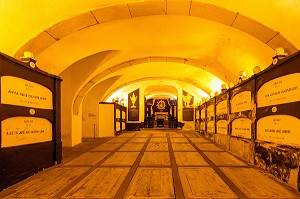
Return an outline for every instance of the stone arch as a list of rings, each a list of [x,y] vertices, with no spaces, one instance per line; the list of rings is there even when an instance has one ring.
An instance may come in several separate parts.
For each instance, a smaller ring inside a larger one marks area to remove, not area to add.
[[[128,19],[138,17],[157,15],[181,15],[197,17],[223,24],[229,27],[235,28],[252,36],[259,40],[273,49],[279,47],[283,47],[290,55],[298,50],[295,45],[291,43],[279,32],[268,27],[236,11],[228,10],[222,7],[217,6],[201,2],[195,2],[191,0],[181,1],[160,0],[158,1],[148,0],[141,2],[131,2],[92,9],[86,12],[76,15],[52,25],[39,33],[39,34],[20,47],[14,55],[17,58],[21,57],[24,51],[31,51],[37,56],[47,48],[56,42],[73,33],[102,23],[110,22],[116,20]]]
[[[216,70],[213,68],[209,66],[205,65],[204,66],[200,63],[198,61],[187,59],[182,58],[166,57],[146,57],[128,61],[111,67],[103,71],[89,81],[78,91],[73,104],[73,115],[77,115],[79,111],[79,108],[83,98],[88,91],[93,87],[102,79],[106,76],[124,68],[132,66],[139,64],[150,62],[167,62],[180,63],[200,68],[203,70],[213,74],[229,85],[230,83],[234,81],[233,79],[233,75],[227,73],[223,71],[223,72]],[[197,84],[197,83],[191,79],[185,77],[184,81],[188,82],[194,85],[195,85],[205,92],[207,93],[211,92],[198,85]],[[172,77],[147,77],[150,78],[165,78],[170,79],[181,80],[180,79]]]

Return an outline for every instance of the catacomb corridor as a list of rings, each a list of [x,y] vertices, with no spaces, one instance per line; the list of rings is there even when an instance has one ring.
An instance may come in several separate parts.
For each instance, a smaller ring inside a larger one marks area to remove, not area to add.
[[[0,0],[0,198],[162,198],[300,198],[300,16],[300,0],[292,0],[128,0]]]

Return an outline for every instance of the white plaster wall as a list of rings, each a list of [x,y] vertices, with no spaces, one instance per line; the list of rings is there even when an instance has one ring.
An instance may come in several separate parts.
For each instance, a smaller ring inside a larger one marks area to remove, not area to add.
[[[145,99],[144,101],[145,93],[145,87],[141,87],[143,88],[138,88],[140,89],[139,93],[140,97],[139,102],[139,122],[144,122],[145,110],[144,111],[145,107]]]
[[[178,113],[177,118],[178,116],[178,122],[182,122],[182,105],[183,107],[182,98],[182,88],[177,88],[178,92],[177,107],[178,105]]]
[[[89,92],[85,97],[82,104],[82,136],[85,137],[94,137],[94,125],[95,127],[95,137],[99,137],[99,131],[98,133],[99,127],[99,105],[100,99],[97,97],[95,92]]]
[[[72,125],[71,127],[72,121],[72,95],[70,95],[70,90],[72,90],[71,74],[63,74],[65,75],[61,76],[63,80],[61,84],[61,121],[61,134],[62,142],[63,146],[71,146],[72,144]]]
[[[79,115],[72,115],[72,145],[70,146],[74,146],[81,143],[82,141],[82,114],[80,110],[78,114]]]

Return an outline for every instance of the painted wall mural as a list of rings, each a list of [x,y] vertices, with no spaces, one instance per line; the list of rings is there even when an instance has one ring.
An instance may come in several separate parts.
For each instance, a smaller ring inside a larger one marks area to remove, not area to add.
[[[128,121],[139,121],[139,97],[140,99],[139,93],[139,89],[136,90],[128,94]]]
[[[182,110],[183,116],[183,121],[194,121],[194,96],[193,96],[187,92],[183,90],[182,96],[183,102],[182,100],[183,105],[182,109],[183,111]]]

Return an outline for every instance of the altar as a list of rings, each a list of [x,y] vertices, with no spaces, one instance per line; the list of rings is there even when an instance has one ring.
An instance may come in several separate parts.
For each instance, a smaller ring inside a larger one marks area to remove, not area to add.
[[[164,127],[164,121],[167,120],[168,120],[168,114],[170,113],[166,112],[156,112],[155,115],[155,119],[157,123],[157,127]]]
[[[160,119],[168,120],[168,114],[170,113],[166,112],[155,112],[155,120]]]
[[[161,127],[159,126],[164,127],[164,119],[158,119],[156,120],[157,124],[157,127]]]

